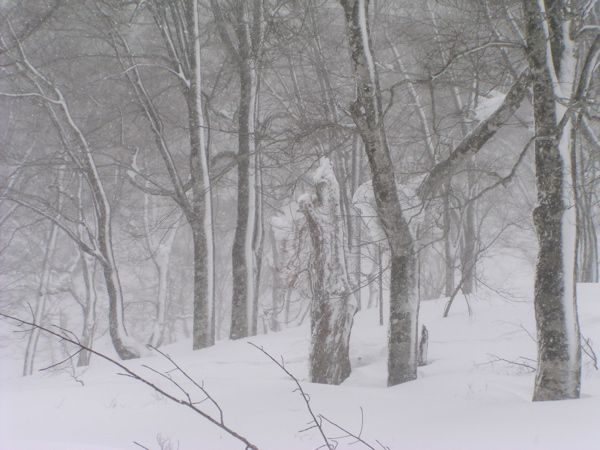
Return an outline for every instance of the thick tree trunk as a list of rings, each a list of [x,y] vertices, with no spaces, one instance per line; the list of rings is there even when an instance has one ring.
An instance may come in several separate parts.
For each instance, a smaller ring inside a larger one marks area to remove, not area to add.
[[[379,218],[390,248],[391,267],[390,302],[390,323],[388,349],[388,384],[393,385],[415,379],[417,374],[416,353],[418,301],[415,290],[415,258],[412,238],[408,224],[403,215],[397,191],[392,163],[384,129],[380,90],[368,28],[368,0],[340,0],[345,12],[346,28],[350,48],[353,72],[357,83],[357,98],[351,107],[351,113],[363,140],[371,171],[373,188]]]
[[[300,207],[306,218],[312,246],[310,267],[313,298],[311,302],[311,333],[310,370],[311,382],[330,384],[339,384],[347,378],[351,371],[349,355],[349,341],[354,315],[357,309],[357,304],[349,286],[345,258],[344,224],[340,206],[340,190],[331,163],[326,157],[322,159],[315,175],[316,193],[315,197],[307,196],[300,202]]]
[[[573,49],[569,41],[567,23],[562,24],[564,11],[562,1],[523,0],[526,24],[527,54],[530,68],[533,76],[534,114],[536,135],[535,152],[536,182],[538,191],[538,205],[534,211],[533,217],[539,243],[539,249],[535,280],[535,307],[538,343],[538,365],[533,400],[555,400],[579,397],[581,369],[580,339],[576,306],[575,276],[576,218],[572,181],[570,139],[571,121],[567,115],[564,129],[560,129],[562,114],[571,114],[557,101],[572,94],[573,76],[575,71]],[[544,4],[551,5],[550,9],[545,10]]]

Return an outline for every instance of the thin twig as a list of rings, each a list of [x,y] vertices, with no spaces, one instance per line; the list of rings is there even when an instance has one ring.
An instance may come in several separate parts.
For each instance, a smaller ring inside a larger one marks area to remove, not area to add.
[[[118,367],[124,371],[124,375],[128,376],[146,385],[175,403],[189,408],[207,420],[223,430],[231,436],[245,444],[247,450],[258,450],[258,447],[243,436],[203,411],[197,408],[192,402],[178,398],[170,394],[142,376],[133,371],[123,364],[102,353],[95,350],[82,344],[76,340],[69,338],[68,335],[62,335],[57,332],[43,326],[0,312],[0,316],[9,319],[18,323],[28,325],[39,329],[51,335],[59,338],[93,354]],[[56,327],[65,331],[60,327]]]
[[[362,407],[360,408],[361,414],[361,425],[359,433],[355,434],[349,431],[335,422],[322,415],[319,416],[328,423],[332,425],[348,435],[344,437],[353,437],[356,441],[361,443],[367,447],[372,450],[376,450],[377,449],[362,439],[361,435],[363,430],[364,420],[364,415]]]
[[[315,426],[318,429],[327,449],[331,449],[335,448],[333,444],[332,445],[326,436],[322,427],[322,421],[318,419],[317,415],[315,414],[310,405],[310,397],[303,389],[298,379],[290,372],[287,369],[283,363],[279,361],[265,350],[262,346],[259,346],[251,342],[247,342],[252,346],[262,352],[282,370],[286,373],[291,380],[295,383],[297,387],[296,391],[300,393],[303,400]]]

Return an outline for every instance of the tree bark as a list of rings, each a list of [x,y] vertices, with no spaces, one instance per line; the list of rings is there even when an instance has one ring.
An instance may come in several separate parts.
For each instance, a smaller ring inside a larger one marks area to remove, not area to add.
[[[258,87],[258,65],[264,30],[263,0],[243,1],[239,0],[233,4],[235,40],[226,28],[225,17],[218,2],[211,0],[211,4],[221,39],[237,65],[240,85],[240,95],[238,115],[238,145],[237,168],[238,183],[237,196],[237,217],[232,254],[232,267],[233,285],[230,339],[238,339],[256,333],[258,314],[258,290],[262,252],[262,206],[260,186],[260,177],[258,164],[260,160],[256,145],[256,131]]]
[[[344,224],[340,204],[340,190],[330,161],[323,157],[315,175],[316,193],[313,197],[306,196],[300,203],[300,208],[305,215],[312,246],[310,265],[312,295],[311,308],[311,334],[310,371],[311,382],[330,384],[339,384],[347,378],[351,371],[349,355],[349,341],[354,315],[357,309],[357,304],[349,286],[345,258]]]
[[[562,96],[571,96],[573,85],[572,75],[575,71],[573,49],[570,43],[568,22],[563,22],[564,6],[561,1],[523,0],[526,25],[527,55],[533,79],[533,94],[535,129],[536,133],[535,150],[536,183],[538,191],[538,205],[534,211],[533,216],[539,247],[535,278],[535,294],[534,298],[538,343],[538,365],[533,400],[556,400],[579,397],[581,370],[580,338],[576,306],[575,274],[576,224],[572,181],[570,140],[571,120],[565,115],[566,122],[561,130],[562,114],[570,114],[559,102]]]
[[[417,374],[416,353],[418,301],[415,290],[415,260],[413,240],[406,220],[403,215],[396,187],[394,172],[384,128],[380,89],[368,27],[368,0],[339,0],[345,12],[346,31],[350,49],[353,74],[357,84],[357,98],[351,107],[351,114],[362,138],[369,163],[378,215],[389,245],[391,265],[390,300],[390,323],[388,347],[388,386],[415,379]]]

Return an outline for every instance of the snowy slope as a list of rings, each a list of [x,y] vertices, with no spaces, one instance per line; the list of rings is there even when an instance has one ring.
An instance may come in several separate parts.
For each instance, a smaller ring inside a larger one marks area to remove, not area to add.
[[[391,449],[545,449],[598,449],[600,440],[600,375],[585,356],[582,399],[574,401],[531,403],[534,374],[524,367],[500,359],[530,364],[535,355],[533,308],[531,301],[505,297],[489,291],[471,299],[472,317],[468,316],[465,299],[458,297],[448,319],[441,319],[444,300],[427,301],[421,305],[421,321],[430,329],[429,364],[419,369],[419,380],[386,389],[385,329],[377,324],[377,312],[373,310],[357,314],[351,348],[353,373],[341,387],[307,384],[308,327],[304,327],[250,339],[274,355],[282,355],[288,368],[301,379],[315,410],[357,434],[361,427],[361,407],[364,413],[362,437],[378,449],[377,440]],[[243,446],[186,408],[171,403],[137,382],[116,374],[118,370],[95,359],[92,367],[80,375],[83,387],[66,372],[40,373],[26,379],[5,374],[1,384],[0,450],[50,449],[135,449],[134,440],[149,448],[158,449],[157,436],[172,443],[164,449],[237,449]],[[225,422],[263,449],[314,449],[323,444],[315,430],[303,431],[310,420],[299,394],[282,371],[246,342],[219,342],[215,347],[195,352],[189,352],[190,342],[182,342],[164,349],[192,375],[201,381],[222,406]],[[583,334],[594,342],[597,353],[600,345],[600,286],[586,285],[580,287],[580,309]],[[141,365],[167,370],[169,363],[156,354],[128,364],[132,369],[145,374],[163,386],[168,385]],[[340,439],[338,448],[364,448],[350,439]],[[215,408],[204,402],[205,411],[217,414]],[[332,438],[341,434],[338,430],[325,429]]]

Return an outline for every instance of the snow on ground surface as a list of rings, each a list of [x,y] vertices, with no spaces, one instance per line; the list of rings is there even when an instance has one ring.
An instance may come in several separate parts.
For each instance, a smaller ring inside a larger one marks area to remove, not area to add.
[[[600,374],[585,355],[581,400],[538,403],[531,403],[534,375],[528,368],[535,356],[533,305],[531,299],[483,290],[470,300],[473,314],[469,318],[465,298],[457,298],[449,318],[441,318],[444,300],[423,301],[420,320],[429,328],[429,364],[419,369],[418,380],[391,388],[385,387],[386,373],[385,327],[379,327],[376,310],[357,313],[351,344],[353,374],[339,387],[307,383],[308,326],[249,339],[286,362],[286,367],[302,381],[315,411],[358,434],[363,410],[362,437],[378,449],[378,441],[391,449],[521,450],[528,449],[600,449]],[[151,449],[161,449],[156,437],[174,444],[163,449],[238,449],[243,447],[220,430],[186,408],[171,403],[135,380],[117,375],[118,370],[94,358],[92,367],[80,374],[82,386],[65,371],[42,372],[24,380],[6,357],[0,385],[0,450],[65,450],[136,449],[135,441]],[[316,430],[300,431],[308,426],[309,417],[302,400],[285,374],[245,340],[236,342],[222,342],[209,349],[192,352],[190,342],[180,342],[163,349],[206,387],[223,409],[225,422],[262,449],[314,449],[323,444]],[[581,285],[579,306],[582,331],[600,354],[600,285]],[[165,371],[170,365],[157,354],[126,364],[166,387],[167,383],[141,366],[145,365]],[[495,282],[503,281],[515,263],[495,264]],[[339,439],[338,449],[364,448],[348,439]],[[530,273],[521,274],[521,286],[530,279]],[[328,426],[327,433],[332,437],[342,434]],[[202,404],[207,412],[217,413],[207,402]]]

